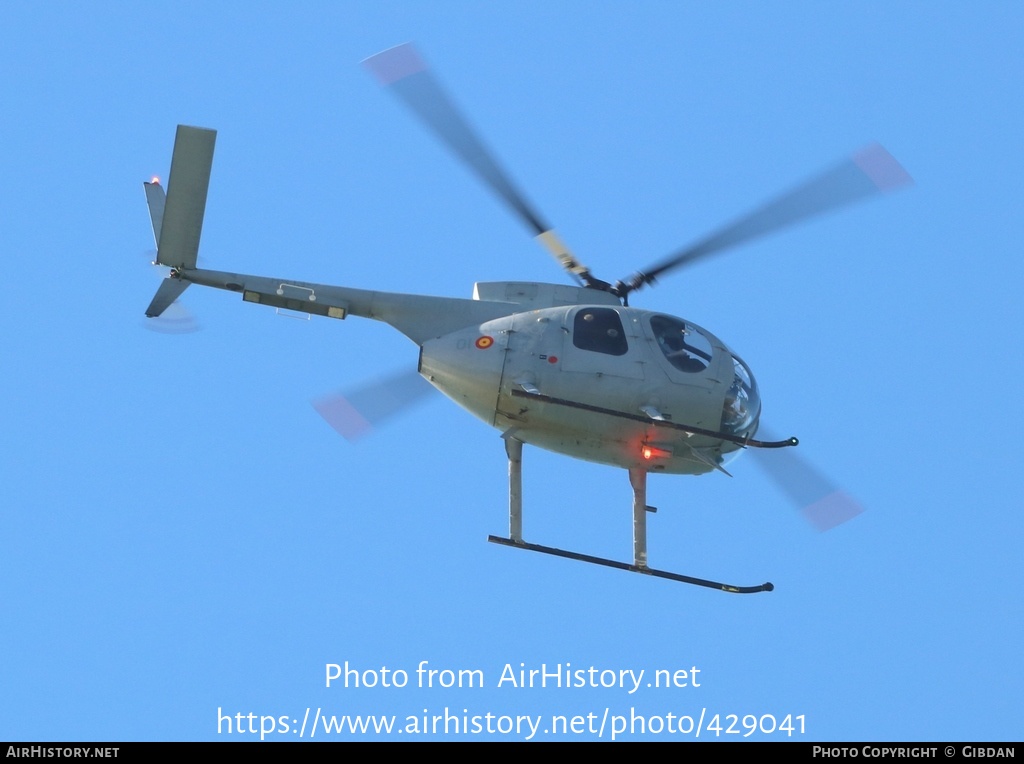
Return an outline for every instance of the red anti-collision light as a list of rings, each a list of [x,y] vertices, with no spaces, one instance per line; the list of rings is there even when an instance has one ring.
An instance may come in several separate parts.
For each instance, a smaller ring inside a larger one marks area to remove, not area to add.
[[[644,445],[641,452],[644,459],[646,460],[667,458],[671,456],[671,452],[648,445]]]

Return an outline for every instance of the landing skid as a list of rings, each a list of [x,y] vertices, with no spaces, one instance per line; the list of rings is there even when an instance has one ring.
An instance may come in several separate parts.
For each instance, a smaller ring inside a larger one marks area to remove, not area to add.
[[[546,546],[490,535],[488,541],[494,543],[543,553],[643,574],[732,593],[756,593],[764,591],[773,591],[774,587],[770,582],[757,586],[743,587],[687,576],[644,566],[633,565],[623,562],[579,553]]]
[[[634,560],[633,564],[526,542],[522,538],[522,442],[507,433],[504,437],[509,463],[509,538],[488,535],[489,542],[604,566],[732,593],[755,593],[775,590],[771,581],[757,586],[742,587],[651,568],[647,564],[646,531],[646,513],[655,509],[646,505],[646,471],[641,469],[629,469],[630,480],[634,495],[633,510],[633,524]]]

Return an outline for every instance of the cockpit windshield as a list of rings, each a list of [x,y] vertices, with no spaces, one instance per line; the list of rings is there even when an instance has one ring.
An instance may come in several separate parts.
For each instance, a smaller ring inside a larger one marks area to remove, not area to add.
[[[650,317],[650,324],[659,347],[665,356],[674,367],[684,372],[695,373],[705,371],[712,359],[712,346],[706,337],[689,327],[681,320],[670,316],[655,315]]]
[[[719,384],[730,378],[721,379],[731,368],[732,378],[724,399],[720,430],[725,433],[740,437],[746,437],[755,433],[761,406],[759,394],[753,376],[745,362],[707,334],[703,330],[676,317],[655,314],[650,316],[649,321],[657,346],[672,366],[680,371],[695,375],[711,370],[703,379]]]
[[[749,368],[742,359],[734,354],[732,355],[734,378],[724,402],[721,428],[724,432],[735,435],[744,436],[754,431],[761,406],[757,387]]]

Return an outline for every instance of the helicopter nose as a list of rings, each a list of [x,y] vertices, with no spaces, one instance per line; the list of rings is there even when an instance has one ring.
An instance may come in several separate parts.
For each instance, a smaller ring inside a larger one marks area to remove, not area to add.
[[[729,434],[744,437],[751,435],[756,431],[758,418],[761,410],[760,398],[756,382],[748,366],[736,355],[732,353],[733,369],[733,381],[723,400],[721,430]]]

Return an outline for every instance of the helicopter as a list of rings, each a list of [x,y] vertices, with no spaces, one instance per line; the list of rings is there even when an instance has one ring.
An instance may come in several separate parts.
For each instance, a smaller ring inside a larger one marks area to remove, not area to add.
[[[148,318],[159,317],[193,284],[239,293],[245,302],[340,320],[355,316],[386,322],[419,346],[418,374],[459,405],[501,432],[508,462],[509,535],[488,537],[489,542],[734,593],[772,592],[774,585],[737,586],[653,568],[648,563],[647,540],[647,480],[649,473],[697,475],[726,470],[727,463],[743,449],[785,449],[798,445],[797,439],[757,440],[761,409],[760,394],[750,367],[715,334],[689,320],[629,305],[631,295],[667,273],[798,222],[912,182],[908,174],[882,146],[873,145],[670,256],[615,283],[599,279],[571,253],[488,151],[411,44],[404,44],[369,57],[363,64],[496,194],[527,227],[575,283],[477,282],[471,299],[403,294],[219,271],[196,267],[217,131],[178,125],[166,193],[157,178],[144,184],[157,249],[156,262],[170,269],[145,312]],[[527,542],[523,537],[522,462],[523,444],[627,470],[632,491],[633,561],[625,562]]]

